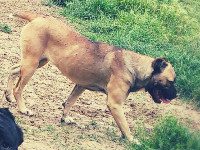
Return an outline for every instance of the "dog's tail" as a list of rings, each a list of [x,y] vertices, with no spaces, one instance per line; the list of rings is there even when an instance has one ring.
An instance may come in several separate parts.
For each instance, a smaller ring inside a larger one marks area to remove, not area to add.
[[[45,16],[40,14],[39,14],[32,12],[27,11],[23,12],[19,12],[13,15],[15,17],[17,17],[28,20],[30,22],[35,19],[41,17],[45,18]]]

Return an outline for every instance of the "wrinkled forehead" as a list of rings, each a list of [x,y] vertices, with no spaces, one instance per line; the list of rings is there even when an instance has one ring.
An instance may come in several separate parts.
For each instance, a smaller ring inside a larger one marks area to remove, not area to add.
[[[170,81],[174,81],[176,77],[176,75],[172,66],[169,62],[167,66],[162,73],[162,75],[168,79]]]

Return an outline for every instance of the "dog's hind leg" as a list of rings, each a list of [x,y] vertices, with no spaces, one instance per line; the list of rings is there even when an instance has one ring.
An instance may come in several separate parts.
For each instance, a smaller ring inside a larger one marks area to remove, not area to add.
[[[35,57],[27,56],[25,60],[24,57],[22,60],[20,72],[20,75],[17,83],[13,90],[13,94],[15,98],[20,112],[27,115],[32,115],[32,112],[26,108],[24,101],[21,95],[22,95],[22,93],[23,89],[28,82],[29,80],[32,76],[37,68],[38,68],[39,64],[39,60]]]
[[[10,72],[7,85],[7,90],[6,88],[5,95],[6,99],[8,102],[12,102],[13,101],[11,97],[11,96],[13,92],[12,93],[13,87],[13,85],[15,80],[20,74],[20,69],[21,71],[20,66],[22,65],[18,64],[15,64],[17,65],[13,65],[10,69]],[[48,63],[48,59],[44,57],[40,59],[39,64],[37,68],[41,68],[42,67],[46,64]]]
[[[61,120],[61,122],[66,122],[64,123],[70,124],[75,123],[74,121],[69,115],[70,110],[73,105],[76,101],[77,99],[81,94],[82,93],[84,92],[85,88],[82,87],[77,84],[76,84],[70,95],[65,103],[63,103],[64,109],[63,116]]]
[[[23,99],[21,95],[22,95],[22,93],[23,89],[28,82],[29,80],[32,76],[37,68],[39,68],[45,65],[48,61],[48,59],[46,58],[40,58],[40,55],[31,55],[28,53],[24,53],[21,64],[20,71],[20,75],[17,83],[14,89],[13,90],[13,94],[15,98],[20,112],[27,115],[32,115],[32,112],[28,109],[26,107]]]
[[[12,66],[10,70],[10,74],[8,80],[7,88],[5,92],[5,96],[7,101],[11,102],[13,100],[11,98],[13,87],[14,82],[17,76],[19,76],[20,72],[20,64],[15,64],[17,65]]]

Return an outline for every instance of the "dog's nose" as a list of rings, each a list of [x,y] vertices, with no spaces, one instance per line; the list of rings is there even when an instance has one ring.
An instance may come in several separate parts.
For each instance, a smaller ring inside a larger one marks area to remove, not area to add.
[[[171,89],[169,93],[168,92],[169,95],[165,97],[168,97],[168,99],[172,100],[178,97],[178,95],[176,89]]]
[[[178,96],[178,94],[175,90],[173,97],[172,95],[172,99],[179,97]]]

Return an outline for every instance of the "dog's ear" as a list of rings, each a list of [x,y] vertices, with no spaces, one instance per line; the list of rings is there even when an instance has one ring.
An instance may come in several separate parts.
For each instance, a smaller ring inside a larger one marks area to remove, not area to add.
[[[14,120],[14,117],[11,113],[8,108],[0,108],[0,113],[1,113],[13,120]]]
[[[160,58],[156,58],[152,63],[152,66],[154,70],[154,73],[160,73],[166,68],[167,64],[168,66],[166,58],[162,57],[158,57]]]

